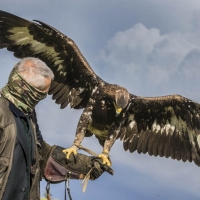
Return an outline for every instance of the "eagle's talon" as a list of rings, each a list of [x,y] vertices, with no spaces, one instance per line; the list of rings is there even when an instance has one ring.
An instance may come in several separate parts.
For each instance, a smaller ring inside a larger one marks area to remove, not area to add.
[[[63,152],[64,153],[66,154],[66,159],[70,159],[69,158],[72,153],[75,155],[77,154],[77,147],[75,146],[73,146],[67,149],[64,149]]]
[[[101,160],[102,158],[102,163],[107,165],[110,166],[111,166],[111,162],[107,154],[101,153],[103,154],[99,154],[98,156]]]

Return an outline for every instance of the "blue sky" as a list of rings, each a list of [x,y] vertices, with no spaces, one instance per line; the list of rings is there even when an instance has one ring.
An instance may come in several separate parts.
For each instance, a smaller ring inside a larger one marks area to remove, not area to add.
[[[93,69],[105,81],[126,87],[130,93],[142,96],[158,96],[172,94],[180,94],[200,103],[199,85],[200,79],[200,0],[194,0],[112,0],[103,0],[99,1],[91,0],[62,0],[58,1],[46,0],[36,0],[32,1],[26,0],[0,0],[0,9],[7,11],[30,20],[37,19],[47,23],[61,31],[74,40]],[[81,181],[70,181],[72,199],[119,200],[123,199],[130,200],[152,200],[159,199],[166,200],[170,199],[193,200],[199,199],[200,169],[193,163],[184,162],[134,153],[124,152],[122,143],[117,140],[111,151],[111,158],[113,162],[114,176],[104,174],[98,180],[89,182],[86,193],[81,193]],[[62,110],[48,97],[37,106],[39,124],[44,138],[48,143],[68,147],[72,144],[81,111],[73,110],[69,108]],[[9,73],[17,59],[7,50],[0,50],[0,88],[5,85]],[[50,186],[54,198],[62,200],[64,192],[64,183]],[[87,138],[83,141],[83,145],[89,147],[97,153],[101,153],[101,148],[95,138]],[[44,180],[41,185],[41,193],[44,193],[45,183]]]

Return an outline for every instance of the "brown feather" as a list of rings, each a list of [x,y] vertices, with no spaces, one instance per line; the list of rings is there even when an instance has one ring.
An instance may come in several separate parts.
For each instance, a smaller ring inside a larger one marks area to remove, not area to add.
[[[160,138],[158,148],[158,154],[161,158],[162,157],[164,156],[164,148],[166,137],[166,131],[163,131],[160,136]]]
[[[133,135],[130,142],[129,143],[129,148],[130,152],[134,152],[137,148],[137,145],[139,137],[138,134],[133,134]]]
[[[67,101],[68,96],[70,91],[69,88],[68,89],[66,85],[64,88],[63,86],[63,90],[65,90],[65,92],[60,91],[62,96],[61,96],[56,99],[56,103],[58,104],[62,104]]]
[[[146,132],[145,131],[141,131],[139,135],[137,147],[137,152],[139,153],[143,152],[142,149],[144,142],[146,138]]]

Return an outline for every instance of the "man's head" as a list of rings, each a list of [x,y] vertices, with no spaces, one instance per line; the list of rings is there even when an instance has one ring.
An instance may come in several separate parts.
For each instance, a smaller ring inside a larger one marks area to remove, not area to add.
[[[27,114],[31,113],[39,101],[45,98],[47,94],[51,84],[51,82],[54,78],[53,72],[52,72],[50,68],[48,68],[46,64],[40,60],[36,58],[28,57],[30,58],[25,58],[16,64],[10,74],[9,79],[7,85],[2,88],[1,94],[10,101],[20,110],[25,114]]]
[[[48,92],[51,82],[54,78],[54,75],[50,68],[42,61],[39,59],[31,57],[27,57],[18,62],[14,67],[13,70],[17,70],[15,71],[28,83],[39,90],[44,92]]]

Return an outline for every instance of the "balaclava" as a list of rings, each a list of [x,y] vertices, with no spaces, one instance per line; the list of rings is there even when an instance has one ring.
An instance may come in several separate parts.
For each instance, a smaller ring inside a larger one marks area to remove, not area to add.
[[[46,93],[39,90],[25,81],[23,77],[15,70],[13,70],[10,75],[8,81],[8,83],[3,87],[1,92],[4,97],[10,101],[21,111],[25,114],[27,115],[27,114],[31,113],[39,101],[43,99],[47,96],[47,91]]]

